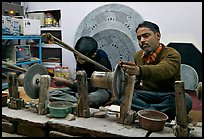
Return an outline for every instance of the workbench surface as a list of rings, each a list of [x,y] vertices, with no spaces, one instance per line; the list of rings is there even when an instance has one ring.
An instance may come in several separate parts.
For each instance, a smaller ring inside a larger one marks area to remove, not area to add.
[[[70,121],[65,118],[50,118],[45,115],[39,115],[36,113],[28,109],[24,109],[24,108],[19,110],[11,109],[7,107],[2,107],[2,119],[6,119],[12,123],[14,123],[14,121],[20,125],[21,130],[16,129],[18,130],[16,131],[21,133],[18,134],[24,134],[24,133],[21,128],[27,128],[23,130],[27,130],[30,128],[33,129],[31,134],[27,133],[26,131],[27,136],[45,136],[50,133],[44,133],[46,134],[41,133],[40,135],[34,134],[35,130],[39,133],[39,131],[35,129],[40,128],[42,128],[42,131],[49,132],[54,131],[74,136],[80,136],[103,137],[144,137],[148,135],[148,131],[141,128],[137,126],[137,120],[131,125],[125,125],[117,123],[117,117],[114,115],[108,115],[104,118],[99,118],[93,117],[87,118],[79,117],[75,116],[75,119]],[[159,132],[153,132],[149,135],[148,136],[151,137],[175,137],[174,132],[173,134],[173,129],[165,126],[163,131]],[[196,136],[201,137],[202,135],[202,127],[197,129],[196,130]],[[94,109],[90,108],[91,113],[95,111],[98,109]],[[49,131],[45,131],[44,129],[49,129]],[[2,125],[2,131],[3,129],[3,123]]]
[[[41,115],[37,114],[35,110],[30,108],[22,108],[18,110],[12,109],[5,105],[2,109],[2,131],[7,132],[19,134],[32,137],[37,137],[48,136],[46,137],[55,136],[78,136],[101,137],[147,137],[145,136],[152,137],[176,137],[174,133],[172,128],[165,126],[163,131],[159,132],[149,132],[143,129],[139,125],[139,121],[137,120],[131,125],[126,125],[118,123],[116,115],[112,115],[108,114],[105,118],[99,118],[93,117],[87,118],[79,117],[75,116],[75,120],[69,120],[66,118],[51,118],[45,115]],[[32,100],[27,96],[22,87],[19,87],[18,89],[20,93],[20,97],[26,102],[34,101],[39,102],[36,100]],[[191,136],[202,137],[202,122],[200,127],[193,127],[194,130],[192,130]],[[95,112],[99,111],[99,109],[90,108],[91,116]],[[3,91],[8,93],[8,90]]]

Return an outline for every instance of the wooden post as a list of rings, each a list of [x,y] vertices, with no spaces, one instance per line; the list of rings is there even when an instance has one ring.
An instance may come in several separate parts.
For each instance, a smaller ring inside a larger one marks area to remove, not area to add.
[[[48,104],[48,91],[50,86],[51,78],[49,75],[41,75],[40,77],[40,81],[39,96],[39,102],[37,110],[38,108],[38,114],[43,115],[47,114],[48,110],[47,106]]]
[[[177,124],[175,129],[176,131],[175,133],[177,137],[188,137],[188,132],[187,115],[185,99],[184,82],[182,81],[175,81],[175,95],[176,111],[176,122]]]
[[[14,72],[9,72],[8,75],[8,79],[7,77],[8,82],[8,86],[9,96],[15,98],[19,98],[20,94],[19,96],[18,87],[17,80],[18,78],[16,73]]]
[[[134,113],[131,109],[132,100],[134,87],[135,81],[136,76],[135,78],[135,76],[127,75],[126,81],[127,85],[125,87],[125,92],[123,97],[122,102],[120,106],[120,114],[118,122],[123,124],[130,125],[134,122],[134,117],[136,113]]]
[[[75,114],[80,117],[82,117],[89,118],[90,116],[90,110],[88,96],[88,90],[87,75],[85,71],[84,70],[82,71],[77,71],[76,75],[77,83],[77,91],[79,95],[78,98],[78,104],[75,108]]]
[[[18,78],[16,73],[14,72],[9,72],[7,77],[8,83],[8,89],[10,98],[10,102],[8,103],[8,107],[14,109],[22,109],[20,108],[24,107],[24,100],[20,98],[20,94],[18,90],[18,83],[17,78]]]
[[[198,100],[202,100],[202,82],[199,82],[196,89],[195,90]]]

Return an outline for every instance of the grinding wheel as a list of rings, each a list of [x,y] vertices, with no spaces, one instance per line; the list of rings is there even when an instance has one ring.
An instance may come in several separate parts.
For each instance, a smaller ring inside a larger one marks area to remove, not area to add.
[[[41,65],[38,63],[35,64],[30,67],[29,68],[25,74],[24,79],[24,88],[25,92],[31,99],[35,99],[39,98],[39,93],[40,83],[40,79],[41,75],[48,75],[47,69],[42,65]]]
[[[113,85],[113,92],[115,93],[116,97],[116,98],[121,99],[122,95],[123,96],[126,83],[125,80],[125,73],[121,67],[117,64],[114,71],[113,76],[113,83],[112,81]]]

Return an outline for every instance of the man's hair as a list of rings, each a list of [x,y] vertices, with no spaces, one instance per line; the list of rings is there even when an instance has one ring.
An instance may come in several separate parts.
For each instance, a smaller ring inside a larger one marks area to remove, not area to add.
[[[84,36],[80,38],[79,38],[76,43],[75,47],[75,51],[76,50],[85,55],[86,56],[90,57],[91,56],[95,53],[98,47],[97,41],[93,38],[89,36]]]
[[[152,32],[156,33],[157,32],[161,33],[160,32],[159,26],[154,23],[147,21],[143,21],[145,22],[140,23],[137,27],[135,31],[137,32],[138,29],[142,27],[144,27],[149,28]]]

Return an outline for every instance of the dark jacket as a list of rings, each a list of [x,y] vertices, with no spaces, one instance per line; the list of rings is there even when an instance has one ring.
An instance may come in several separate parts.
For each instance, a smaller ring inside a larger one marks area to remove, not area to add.
[[[81,64],[77,62],[76,69],[76,71],[83,70],[85,70],[87,75],[88,87],[88,91],[89,93],[97,90],[99,88],[96,88],[92,87],[90,78],[91,78],[92,73],[95,71],[102,71],[104,70],[99,67],[89,62],[85,63],[86,64]],[[111,70],[112,70],[111,62],[109,60],[108,56],[105,51],[104,51],[100,49],[99,48],[96,52],[96,56],[93,58],[91,59],[93,60]],[[76,92],[76,88],[74,89],[73,87],[72,90],[73,88]]]
[[[110,62],[108,58],[108,56],[105,51],[104,51],[100,49],[99,48],[96,52],[96,56],[93,58],[91,59],[98,63],[102,65],[111,70],[112,70],[112,67]],[[90,78],[93,72],[96,71],[102,71],[104,70],[99,67],[89,62],[88,62],[84,64],[77,63],[76,67],[76,71],[81,70],[85,70],[87,74],[87,77]]]

